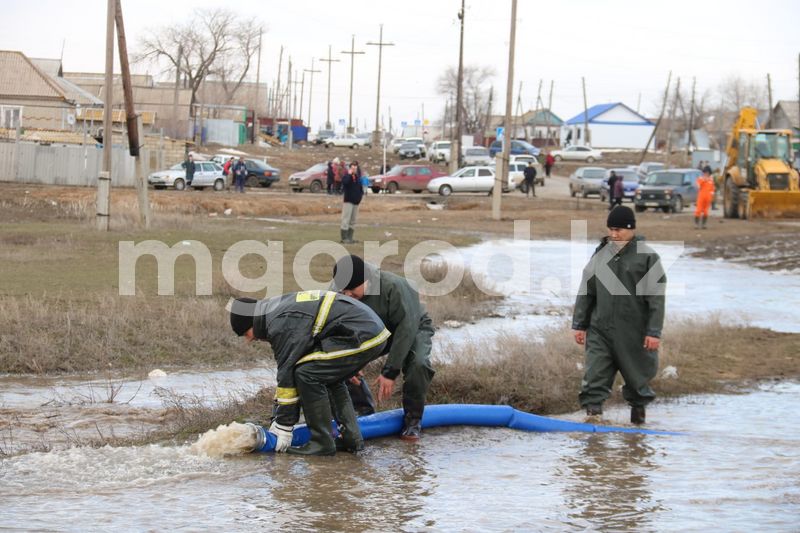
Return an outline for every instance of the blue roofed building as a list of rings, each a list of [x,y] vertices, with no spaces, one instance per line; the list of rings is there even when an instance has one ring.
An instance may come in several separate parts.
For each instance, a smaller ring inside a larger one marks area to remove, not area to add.
[[[562,125],[560,137],[562,146],[577,145],[588,145],[594,148],[608,148],[643,149],[655,127],[654,123],[620,102],[595,105],[571,118]],[[587,144],[584,126],[588,121],[589,141]]]

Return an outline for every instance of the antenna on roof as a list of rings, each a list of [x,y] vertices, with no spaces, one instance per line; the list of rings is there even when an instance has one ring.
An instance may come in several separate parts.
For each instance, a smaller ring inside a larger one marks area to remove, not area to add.
[[[60,62],[63,62],[64,51],[65,47],[65,38],[62,38],[62,45],[60,58]]]

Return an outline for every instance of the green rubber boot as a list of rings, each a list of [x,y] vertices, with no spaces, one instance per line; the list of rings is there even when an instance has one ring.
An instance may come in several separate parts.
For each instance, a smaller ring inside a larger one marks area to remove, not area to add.
[[[330,405],[327,396],[309,403],[304,403],[303,406],[306,422],[311,435],[309,442],[302,446],[298,447],[289,447],[286,453],[293,455],[302,455],[306,456],[311,455],[328,456],[335,455],[336,449],[331,432],[332,427],[331,424],[332,417]]]
[[[339,384],[329,386],[329,393],[334,414],[337,423],[340,436],[334,440],[337,451],[344,451],[355,453],[364,449],[364,441],[358,425],[357,418],[348,390],[344,382],[337,383]]]

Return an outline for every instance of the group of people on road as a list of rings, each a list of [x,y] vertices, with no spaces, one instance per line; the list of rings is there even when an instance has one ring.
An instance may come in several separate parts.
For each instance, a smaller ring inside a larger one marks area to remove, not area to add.
[[[400,438],[409,441],[419,441],[427,393],[434,374],[430,359],[434,328],[417,292],[406,279],[366,263],[358,255],[347,255],[338,260],[333,269],[330,291],[299,291],[263,300],[239,298],[230,304],[230,321],[233,332],[249,341],[264,341],[271,345],[277,364],[277,384],[272,422],[268,430],[277,438],[276,451],[299,455],[333,455],[338,451],[359,452],[364,446],[347,383],[360,380],[364,366],[386,354],[386,359],[375,382],[378,402],[384,402],[392,396],[397,378],[403,373],[402,401],[403,421]],[[292,447],[292,428],[299,422],[301,406],[311,438],[304,446]],[[334,438],[331,427],[335,419],[338,435]],[[359,386],[371,396],[365,382]]]
[[[230,190],[232,181],[236,191],[241,193],[245,192],[244,187],[247,179],[248,173],[247,167],[244,158],[240,156],[237,162],[232,155],[223,165],[223,174],[226,179],[226,188]],[[192,154],[188,154],[184,164],[186,183],[187,189],[191,187],[196,169],[196,163]]]

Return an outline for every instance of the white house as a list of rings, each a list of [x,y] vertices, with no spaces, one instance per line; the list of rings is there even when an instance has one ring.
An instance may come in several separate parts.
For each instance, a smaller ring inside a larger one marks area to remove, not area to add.
[[[621,102],[594,105],[586,111],[586,115],[582,112],[568,120],[561,127],[561,141],[564,146],[585,144],[584,123],[588,122],[589,134],[589,145],[595,148],[618,148],[643,149],[655,127],[653,123]]]

